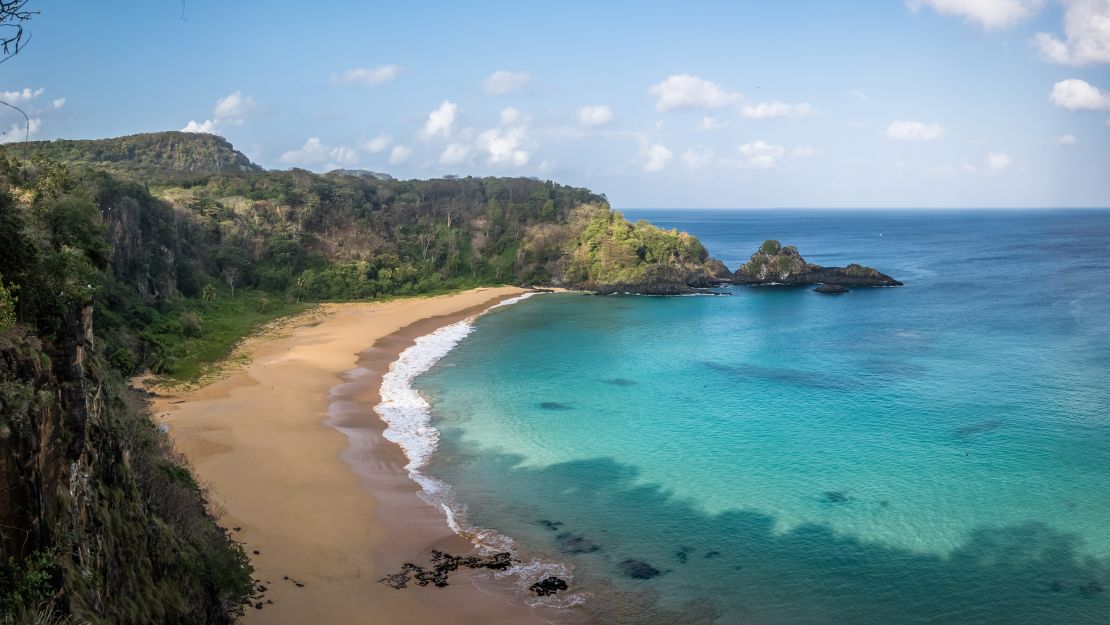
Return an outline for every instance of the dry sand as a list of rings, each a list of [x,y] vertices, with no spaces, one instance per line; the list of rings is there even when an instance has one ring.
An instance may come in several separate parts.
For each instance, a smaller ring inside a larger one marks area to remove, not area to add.
[[[527,607],[505,589],[484,581],[479,589],[467,571],[453,574],[448,588],[417,587],[395,590],[377,581],[407,561],[425,562],[431,548],[467,554],[472,546],[449,530],[442,513],[424,502],[403,468],[407,461],[397,446],[381,438],[383,425],[372,409],[377,402],[381,376],[413,339],[524,291],[515,287],[498,287],[436,297],[367,304],[327,305],[318,316],[248,340],[243,347],[251,363],[200,389],[181,392],[159,390],[153,408],[156,420],[168,424],[176,448],[188,457],[202,482],[208,485],[213,503],[225,512],[220,521],[243,544],[255,567],[255,577],[267,588],[261,611],[248,605],[242,622],[272,625],[383,624],[523,624],[575,620],[574,615]]]

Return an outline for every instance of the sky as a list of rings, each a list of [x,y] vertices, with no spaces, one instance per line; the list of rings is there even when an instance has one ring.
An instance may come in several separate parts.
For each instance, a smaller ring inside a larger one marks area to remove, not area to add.
[[[405,178],[477,175],[531,176],[601,191],[618,208],[858,207],[862,208],[1110,206],[1110,0],[923,0],[727,2],[406,2],[402,3],[187,0],[102,1],[30,0],[41,12],[26,26],[32,38],[19,55],[0,65],[0,98],[29,112],[33,139],[94,138],[167,130],[216,133],[266,168],[367,169]],[[6,107],[0,114],[1,141],[22,140],[24,118]]]

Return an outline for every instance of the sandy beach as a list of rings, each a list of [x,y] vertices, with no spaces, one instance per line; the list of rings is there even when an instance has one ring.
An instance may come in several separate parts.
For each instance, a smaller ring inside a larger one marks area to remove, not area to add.
[[[448,588],[417,587],[395,590],[377,580],[396,571],[405,560],[426,563],[431,548],[458,554],[469,553],[471,545],[450,531],[442,513],[422,501],[403,467],[408,462],[398,447],[382,438],[383,424],[373,411],[382,375],[414,338],[479,312],[525,290],[501,286],[442,296],[367,304],[327,305],[317,314],[288,324],[285,329],[248,339],[239,350],[251,356],[249,364],[200,389],[174,392],[158,389],[152,410],[157,422],[167,424],[177,449],[186,455],[223,515],[220,521],[245,548],[255,566],[255,576],[265,588],[262,610],[248,605],[242,622],[274,625],[484,623],[551,623],[555,614],[514,601],[507,590],[484,583],[476,588],[467,570],[453,573]]]

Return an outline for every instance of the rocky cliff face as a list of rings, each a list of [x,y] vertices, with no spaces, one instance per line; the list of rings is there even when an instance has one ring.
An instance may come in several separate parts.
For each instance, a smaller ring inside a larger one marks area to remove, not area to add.
[[[76,616],[90,623],[227,623],[241,596],[250,590],[249,568],[244,555],[207,516],[203,494],[132,396],[130,403],[120,381],[102,377],[92,333],[92,305],[74,307],[54,341],[41,341],[25,326],[15,326],[0,334],[0,623],[25,623],[44,613]]]
[[[778,241],[767,240],[746,264],[741,265],[733,275],[733,281],[738,284],[753,285],[780,284],[793,285],[834,284],[847,287],[884,286],[901,286],[902,283],[872,268],[856,264],[851,264],[845,267],[824,267],[806,262],[794,246],[781,246]]]

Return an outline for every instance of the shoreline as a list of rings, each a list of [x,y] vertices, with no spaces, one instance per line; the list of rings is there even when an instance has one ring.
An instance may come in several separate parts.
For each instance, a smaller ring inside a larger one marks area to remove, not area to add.
[[[319,317],[243,343],[252,361],[206,386],[194,389],[158,389],[151,407],[155,420],[168,426],[175,448],[188,458],[201,482],[209,488],[212,504],[225,513],[219,520],[244,547],[255,568],[254,576],[265,589],[261,610],[247,605],[241,622],[267,624],[320,623],[548,623],[580,620],[574,611],[529,607],[516,598],[507,583],[485,579],[476,586],[474,572],[459,569],[445,588],[415,586],[397,591],[378,581],[408,562],[425,563],[432,548],[459,555],[471,553],[475,546],[450,528],[443,512],[420,497],[421,487],[408,474],[409,459],[398,445],[384,438],[385,424],[373,410],[380,400],[381,379],[399,355],[421,336],[476,315],[527,290],[513,287],[496,287],[441,296],[376,303],[325,305]]]

